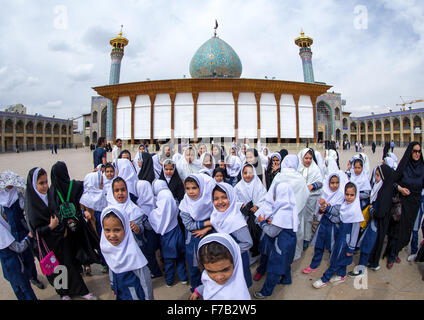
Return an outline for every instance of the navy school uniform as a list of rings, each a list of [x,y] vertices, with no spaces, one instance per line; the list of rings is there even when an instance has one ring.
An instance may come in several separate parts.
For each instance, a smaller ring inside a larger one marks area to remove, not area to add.
[[[148,217],[144,215],[141,223],[136,223],[140,228],[140,233],[137,235],[134,234],[137,242],[141,249],[148,262],[148,266],[151,272],[152,279],[154,278],[162,276],[162,272],[158,264],[156,257],[156,252],[160,247],[160,240],[159,235],[156,234],[150,225],[148,221]]]
[[[373,213],[375,212],[375,207],[370,207],[370,219],[367,226],[361,236],[358,242],[358,246],[360,250],[360,257],[358,265],[367,266],[370,255],[373,250],[376,240],[377,240],[378,230],[376,222],[373,217]],[[376,201],[372,204],[375,206],[377,204]]]
[[[249,230],[247,226],[245,226],[231,233],[230,236],[238,243],[240,247],[243,266],[244,277],[245,277],[247,288],[251,287],[252,283],[252,277],[250,269],[250,265],[249,250],[253,245],[253,241],[250,235]]]
[[[185,246],[183,234],[178,224],[174,229],[165,234],[160,236],[161,252],[164,259],[165,277],[167,285],[171,286],[174,282],[175,268],[176,263],[177,271],[178,275],[181,281],[187,281],[188,279],[186,270],[185,259]]]
[[[259,243],[259,251],[261,255],[259,265],[256,271],[263,276],[266,272],[266,270],[269,257],[271,251],[273,246],[273,239],[264,232],[262,232],[261,237]]]
[[[329,281],[333,276],[335,274],[341,277],[346,277],[346,267],[352,263],[353,259],[353,255],[357,241],[360,227],[360,223],[346,223],[340,222],[339,230],[333,250],[330,256],[330,267],[326,270],[321,279],[325,283]],[[346,256],[347,252],[348,253],[352,254],[352,256]]]
[[[150,279],[150,271],[148,267],[144,266],[143,268],[131,271],[119,273],[115,273],[110,270],[110,274],[111,288],[114,292],[117,300],[153,300],[153,291]]]
[[[339,217],[340,213],[340,205],[335,205],[337,206],[328,207],[322,217],[318,226],[311,244],[314,245],[314,255],[310,265],[310,269],[316,269],[320,264],[325,250],[327,250],[331,253],[333,249],[338,235],[340,219]]]
[[[291,267],[295,254],[297,240],[296,233],[291,229],[285,229],[272,225],[268,225],[266,220],[260,223],[261,228],[267,233],[270,239],[267,240],[272,240],[273,245],[269,254],[267,265],[266,267],[267,277],[260,293],[265,296],[270,296],[278,283],[285,284],[292,284],[291,273]]]
[[[7,218],[11,229],[11,233],[17,242],[21,242],[28,234],[29,230],[28,230],[25,218],[22,210],[19,204],[19,198],[10,208],[4,207],[3,208]],[[34,261],[34,257],[31,244],[26,250],[19,254],[25,270],[25,272],[30,280],[37,280],[37,272],[36,267]]]
[[[186,230],[186,238],[185,242],[186,248],[186,261],[188,265],[189,269],[191,289],[192,293],[197,287],[201,285],[201,273],[198,264],[197,258],[197,254],[198,246],[200,241],[200,237],[195,238],[191,231],[199,230],[204,228],[204,221],[196,221],[191,217],[189,213],[184,212],[180,212],[180,215]],[[212,233],[212,231],[209,231],[208,234]]]
[[[18,300],[38,300],[31,286],[30,281],[28,274],[25,269],[20,253],[28,249],[30,242],[30,237],[26,237],[20,242],[15,241],[8,247],[0,250],[0,259],[2,267],[3,273],[4,278],[9,281],[16,296]]]

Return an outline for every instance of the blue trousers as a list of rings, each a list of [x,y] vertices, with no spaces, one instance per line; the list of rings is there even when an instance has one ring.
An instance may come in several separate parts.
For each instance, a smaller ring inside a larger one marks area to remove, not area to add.
[[[260,259],[259,266],[258,266],[256,271],[260,274],[263,275],[266,273],[267,264],[269,256],[267,255],[261,254]]]
[[[187,281],[188,279],[186,270],[185,259],[184,254],[176,259],[164,259],[165,277],[165,278],[167,285],[171,285],[174,283],[175,269],[175,265],[176,263],[177,271],[178,275],[181,281]]]
[[[358,265],[365,266],[367,266],[370,255],[371,254],[367,253],[361,252],[360,255],[360,257]]]
[[[249,255],[248,251],[246,251],[241,254],[243,265],[243,270],[246,283],[246,284],[248,288],[251,287],[253,282],[251,273],[250,268],[250,262]]]
[[[323,283],[324,282],[328,282],[333,276],[335,274],[339,276],[344,277],[346,276],[346,265],[341,266],[339,265],[330,265],[330,267],[326,270],[321,279]]]
[[[310,265],[311,270],[312,269],[316,269],[320,264],[321,263],[324,252],[324,250],[320,248],[315,247],[314,250],[314,255]]]
[[[31,286],[29,280],[27,284],[23,286],[19,285],[14,285],[16,284],[11,283],[12,288],[18,300],[37,300],[37,298]]]

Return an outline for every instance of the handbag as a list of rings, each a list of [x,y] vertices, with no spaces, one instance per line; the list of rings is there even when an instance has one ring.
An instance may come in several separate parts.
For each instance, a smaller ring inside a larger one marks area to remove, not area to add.
[[[39,239],[38,231],[36,231],[37,243],[38,245],[40,266],[41,270],[44,275],[49,276],[53,274],[54,270],[59,264],[59,262],[54,254],[54,252],[49,250],[43,238],[42,241],[44,248],[47,253],[43,258],[40,246]]]
[[[371,205],[367,205],[362,211],[362,212],[364,219],[365,220],[360,223],[361,230],[362,229],[364,230],[367,226],[370,219],[370,213],[369,213]]]
[[[392,198],[392,202],[391,215],[393,220],[397,222],[400,221],[401,217],[402,210],[401,205],[401,201],[399,195],[399,193],[395,193],[397,194]]]

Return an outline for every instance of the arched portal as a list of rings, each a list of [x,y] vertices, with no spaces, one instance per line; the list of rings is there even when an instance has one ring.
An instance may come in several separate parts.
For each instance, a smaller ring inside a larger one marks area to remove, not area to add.
[[[102,137],[106,137],[106,133],[107,119],[107,107],[105,106],[101,112],[101,130],[100,128],[101,135]]]
[[[318,137],[318,141],[328,141],[332,140],[333,129],[332,120],[332,115],[331,108],[324,101],[320,101],[318,104],[317,109],[317,119]]]

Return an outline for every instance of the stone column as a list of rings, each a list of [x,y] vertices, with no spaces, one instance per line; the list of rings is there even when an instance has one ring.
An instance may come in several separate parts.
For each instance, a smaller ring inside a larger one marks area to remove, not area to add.
[[[260,115],[260,106],[261,92],[255,92],[255,97],[257,105],[257,141],[260,141],[261,137],[261,132]]]
[[[235,91],[233,91],[234,109],[234,121],[235,125],[234,126],[234,134],[235,140],[237,143],[238,139],[238,104],[239,92]]]
[[[373,130],[373,142],[376,143],[377,146],[376,135],[376,128],[375,119],[372,120]]]
[[[46,135],[45,128],[46,124],[44,120],[42,123],[42,150],[46,150]]]
[[[12,141],[13,146],[13,150],[16,151],[16,122],[17,124],[16,118],[13,118],[13,143]]]
[[[26,142],[27,137],[27,133],[26,126],[28,121],[29,120],[25,119],[23,121],[23,151],[27,151],[27,140]]]
[[[403,146],[404,141],[403,140],[403,120],[401,115],[400,118],[400,146]]]
[[[395,139],[392,137],[394,136],[393,131],[393,119],[394,118],[390,117],[390,140],[391,140]]]
[[[411,142],[414,141],[414,124],[412,116],[412,115],[411,113],[409,117],[410,121],[410,140]]]
[[[281,120],[280,109],[281,93],[276,93],[274,94],[277,105],[277,143],[280,144],[281,142]]]
[[[1,124],[1,152],[5,152],[6,151],[5,148],[5,121],[4,117],[2,118],[0,118]]]
[[[368,139],[368,122],[365,122],[365,136],[364,147],[366,144],[367,146],[369,142]]]
[[[193,102],[193,133],[194,131],[193,137],[194,143],[197,143],[197,108],[198,94],[199,96],[198,92],[192,92]]]
[[[175,128],[175,104],[176,94],[175,92],[171,92],[170,94],[171,106],[171,143],[174,144],[175,142],[175,134],[174,136]]]
[[[135,118],[134,120],[135,109],[136,95],[132,95],[130,96],[131,106],[131,145],[134,145],[134,126]]]

